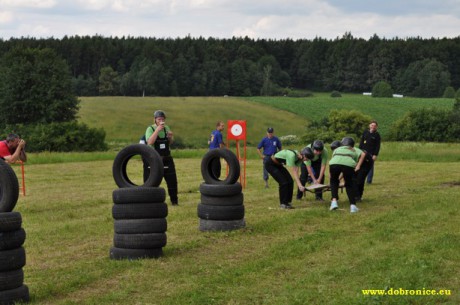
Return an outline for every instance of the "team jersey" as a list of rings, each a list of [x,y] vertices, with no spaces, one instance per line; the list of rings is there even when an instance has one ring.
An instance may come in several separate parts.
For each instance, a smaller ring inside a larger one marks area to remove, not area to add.
[[[320,157],[321,159],[321,163],[322,165],[326,165],[327,164],[328,156],[328,151],[326,147],[324,147],[321,154],[319,155],[317,155],[315,154],[313,159],[312,160],[308,160],[304,162],[306,166],[311,166],[312,162],[317,161]],[[309,147],[313,150],[312,145],[313,144],[310,144],[306,146]]]
[[[282,150],[275,154],[274,156],[279,162],[291,167],[296,166],[300,166],[302,162],[302,160],[298,158],[298,152],[295,150],[289,150],[285,149],[287,150]]]
[[[343,146],[336,149],[335,149],[333,153],[332,158],[329,163],[331,165],[342,165],[351,167],[355,168],[356,166],[362,151],[354,148],[352,148],[348,146]]]
[[[220,144],[224,144],[222,134],[219,130],[216,129],[211,133],[210,142],[209,148],[211,149],[220,148]]]
[[[282,150],[282,146],[280,140],[275,136],[271,137],[273,138],[265,137],[264,137],[258,145],[257,148],[259,149],[263,148],[263,154],[267,156],[269,156],[273,155],[278,151]]]

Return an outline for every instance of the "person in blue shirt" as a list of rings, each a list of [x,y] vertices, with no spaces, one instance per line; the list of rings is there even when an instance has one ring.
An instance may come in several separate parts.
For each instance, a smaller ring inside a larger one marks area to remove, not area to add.
[[[225,144],[223,140],[222,132],[224,129],[224,122],[220,121],[218,121],[216,125],[216,129],[212,132],[208,141],[209,147],[209,149],[215,149],[224,148]],[[221,164],[220,159],[217,158],[212,161],[211,168],[214,177],[219,178],[221,173]]]
[[[259,155],[263,161],[263,179],[265,182],[265,188],[269,187],[268,183],[269,175],[266,169],[265,165],[268,160],[276,153],[282,149],[282,145],[279,139],[274,134],[274,130],[271,126],[267,130],[267,136],[263,138],[259,144],[258,143],[257,150]],[[262,151],[263,148],[263,153]]]

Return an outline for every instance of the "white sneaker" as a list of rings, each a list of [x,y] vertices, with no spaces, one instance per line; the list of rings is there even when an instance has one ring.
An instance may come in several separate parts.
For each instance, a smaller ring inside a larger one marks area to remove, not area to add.
[[[333,200],[332,202],[331,200],[330,210],[332,211],[338,209],[338,205],[337,201]]]
[[[359,210],[356,205],[352,205],[354,204],[350,205],[350,213],[357,213]]]

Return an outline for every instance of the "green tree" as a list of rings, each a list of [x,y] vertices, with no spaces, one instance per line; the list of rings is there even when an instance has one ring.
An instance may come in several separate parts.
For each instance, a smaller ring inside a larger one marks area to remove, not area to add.
[[[2,111],[0,125],[8,124],[65,122],[74,120],[77,114],[79,101],[72,91],[71,76],[66,62],[58,56],[54,50],[48,49],[16,48],[4,54],[0,61],[0,107]]]
[[[455,90],[452,86],[448,86],[444,91],[443,96],[443,98],[455,98],[455,94],[456,94]]]
[[[372,90],[372,97],[392,97],[393,95],[393,90],[391,87],[391,85],[384,81],[378,81],[374,86]]]
[[[120,78],[117,72],[112,69],[112,67],[108,66],[107,67],[103,67],[100,72],[99,79],[99,93],[100,95],[109,96],[118,95],[120,91],[119,89],[120,87]]]

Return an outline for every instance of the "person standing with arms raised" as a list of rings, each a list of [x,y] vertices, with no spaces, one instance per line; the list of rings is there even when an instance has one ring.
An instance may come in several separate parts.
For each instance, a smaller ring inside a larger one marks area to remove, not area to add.
[[[165,124],[166,116],[165,112],[161,110],[154,111],[154,124],[148,127],[145,134],[147,144],[151,146],[159,153],[162,158],[164,167],[164,178],[167,184],[168,192],[172,205],[178,205],[178,187],[177,178],[174,161],[171,155],[170,145],[172,144],[174,140],[173,133],[168,125]]]

